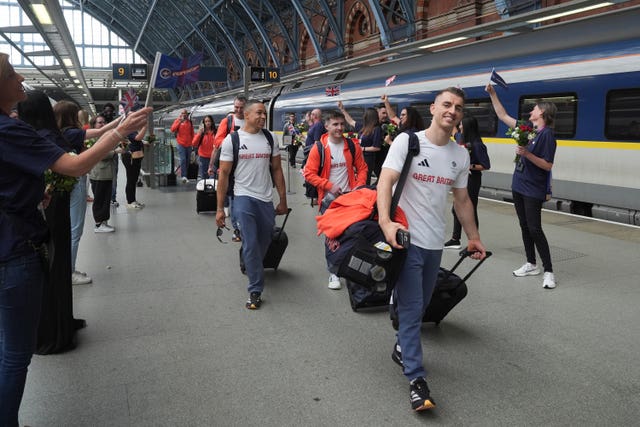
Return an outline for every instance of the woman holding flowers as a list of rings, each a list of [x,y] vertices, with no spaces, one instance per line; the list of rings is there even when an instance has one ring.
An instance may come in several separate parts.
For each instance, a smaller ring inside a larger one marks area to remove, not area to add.
[[[46,204],[44,172],[48,169],[67,176],[81,176],[121,140],[119,135],[124,135],[143,126],[151,109],[147,108],[130,116],[113,131],[105,135],[90,149],[77,156],[70,156],[52,140],[41,136],[28,123],[8,117],[14,104],[27,99],[22,83],[25,79],[14,71],[7,54],[0,53],[0,236],[0,343],[0,426],[18,427],[18,413],[25,385],[27,370],[34,351],[45,277],[48,266],[46,243],[49,239],[47,226],[41,212],[41,203]]]
[[[346,122],[359,132],[360,145],[362,149],[364,158],[368,168],[366,185],[370,185],[372,173],[376,170],[376,165],[377,153],[381,150],[382,140],[382,131],[379,120],[377,110],[373,108],[367,108],[364,113],[362,125],[355,121],[349,114],[344,107],[340,100],[338,107],[345,116]],[[378,169],[376,176],[378,177],[380,173]]]
[[[536,262],[535,248],[537,249],[543,264],[544,271],[543,288],[552,289],[556,287],[548,242],[542,229],[541,220],[541,209],[547,195],[548,181],[553,165],[557,145],[553,129],[557,108],[553,103],[545,101],[538,101],[530,113],[529,120],[536,135],[531,139],[527,138],[532,132],[525,129],[516,128],[525,123],[520,123],[514,118],[508,115],[492,85],[488,84],[485,89],[489,94],[496,113],[499,119],[512,129],[507,133],[514,138],[518,144],[515,150],[517,158],[516,165],[512,180],[512,191],[515,209],[519,220],[527,261],[524,265],[513,272],[515,276],[520,277],[532,275],[539,275],[541,271]]]

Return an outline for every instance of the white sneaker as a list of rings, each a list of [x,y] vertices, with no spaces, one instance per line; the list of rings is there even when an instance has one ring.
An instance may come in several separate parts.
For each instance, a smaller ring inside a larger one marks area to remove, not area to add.
[[[129,209],[138,210],[142,209],[144,206],[141,205],[134,201],[134,202],[127,204],[127,208]]]
[[[95,233],[107,233],[114,232],[115,228],[107,224],[107,222],[102,222],[100,225],[95,227],[94,230]]]
[[[341,283],[339,277],[334,274],[331,274],[329,279],[328,288],[334,290],[340,290],[341,288]]]
[[[136,201],[133,202],[133,203],[141,207],[142,208],[144,208],[146,205],[143,203]]]
[[[181,180],[183,184],[188,182],[188,179],[186,177],[182,177]]]
[[[544,275],[543,284],[543,288],[546,289],[554,289],[556,286],[555,277],[553,272],[545,272]]]
[[[514,271],[513,270],[513,275],[518,277],[522,277],[532,275],[538,275],[540,274],[540,270],[536,265],[528,262],[518,269]]]
[[[72,285],[83,285],[92,283],[92,279],[88,276],[77,271],[72,272]]]

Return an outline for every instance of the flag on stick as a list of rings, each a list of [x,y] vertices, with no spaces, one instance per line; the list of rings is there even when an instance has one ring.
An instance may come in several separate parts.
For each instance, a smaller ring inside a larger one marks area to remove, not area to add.
[[[161,54],[154,79],[155,88],[170,88],[181,87],[198,81],[199,73],[203,56],[202,51],[187,58],[176,58]]]
[[[325,95],[328,96],[338,96],[340,93],[340,85],[333,85],[335,86],[330,86],[326,87],[325,91]]]
[[[386,87],[393,83],[397,76],[398,75],[392,75],[392,76],[385,80],[385,87]]]
[[[127,92],[125,93],[120,101],[120,105],[125,115],[132,111],[137,111],[141,106],[138,96],[133,88],[129,88]]]
[[[493,67],[491,75],[490,80],[495,83],[499,86],[503,87],[503,88],[508,90],[508,86],[506,82],[495,70]]]

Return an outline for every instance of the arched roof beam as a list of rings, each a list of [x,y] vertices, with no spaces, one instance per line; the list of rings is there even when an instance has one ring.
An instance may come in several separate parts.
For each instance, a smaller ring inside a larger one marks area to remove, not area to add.
[[[225,10],[230,10],[235,17],[234,23],[240,27],[243,31],[245,36],[249,41],[252,45],[255,52],[262,65],[266,65],[267,62],[262,50],[259,47],[249,28],[245,25],[244,21],[234,8],[233,3]]]
[[[305,12],[303,7],[299,0],[291,0],[291,1],[307,32],[314,48],[319,65],[321,66],[325,65],[325,62],[323,53],[316,35],[309,19]]]
[[[229,56],[233,57],[238,69],[242,70],[246,65],[246,60],[243,54],[231,36],[228,30],[218,17],[214,10],[202,0],[197,0],[204,9],[208,11],[208,15],[219,28],[224,36],[225,40],[224,44],[231,48],[228,50],[233,50],[235,54]],[[223,63],[223,67],[227,65]]]
[[[389,27],[383,13],[382,9],[381,2],[377,0],[369,0],[369,3],[378,27],[380,32],[380,36],[381,42],[385,49],[388,49],[390,46]]]
[[[192,29],[191,33],[187,34],[186,37],[187,38],[194,33],[199,37],[204,44],[205,47],[212,57],[217,61],[218,65],[224,66],[223,61],[215,49],[207,39],[198,26],[191,24]],[[180,11],[181,14],[188,23],[192,21],[187,20],[186,16]],[[196,50],[189,44],[190,49],[193,53]],[[203,22],[206,18],[205,18],[199,22]],[[173,2],[175,7],[179,9]],[[160,17],[164,20],[166,18]]]
[[[267,35],[263,25],[257,18],[247,3],[243,0],[238,0],[241,6],[249,17],[253,23],[260,35],[266,48],[271,56],[274,64],[279,67],[280,63],[279,59],[271,43],[271,41]],[[266,66],[268,62],[265,57],[262,65]]]
[[[282,36],[285,40],[288,46],[291,53],[293,62],[295,63],[299,63],[299,58],[298,51],[294,43],[290,33],[287,30],[281,18],[279,13],[274,9],[272,2],[269,1],[264,3],[269,10],[273,18],[280,30]],[[284,64],[280,64],[281,67]]]
[[[327,1],[320,1],[321,5],[325,13],[325,16],[328,21],[330,27],[335,37],[335,43],[338,48],[342,51],[344,46],[344,39],[343,35],[344,33],[343,28],[339,27],[331,10],[329,6]],[[338,8],[341,14],[344,9],[343,1],[340,0]]]

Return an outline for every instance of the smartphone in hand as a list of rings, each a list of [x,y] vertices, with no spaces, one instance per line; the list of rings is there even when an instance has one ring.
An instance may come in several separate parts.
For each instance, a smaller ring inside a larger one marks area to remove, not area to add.
[[[409,247],[410,243],[410,233],[407,231],[402,229],[398,229],[396,235],[396,240],[397,244],[401,246],[405,249]]]

